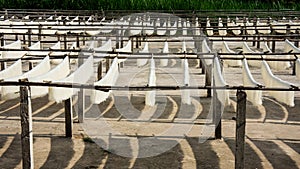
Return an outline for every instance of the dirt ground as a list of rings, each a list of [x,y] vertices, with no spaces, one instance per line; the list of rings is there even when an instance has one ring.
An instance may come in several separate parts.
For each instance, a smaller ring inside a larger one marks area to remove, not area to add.
[[[145,168],[204,168],[223,169],[234,168],[235,136],[235,121],[236,91],[231,91],[230,96],[232,105],[225,108],[222,118],[222,140],[213,140],[213,133],[204,133],[212,127],[209,112],[211,104],[211,98],[206,98],[206,91],[192,91],[192,105],[181,104],[181,93],[177,91],[168,91],[158,92],[156,98],[157,102],[154,109],[145,106],[145,97],[143,92],[113,92],[114,96],[99,105],[90,106],[88,95],[86,99],[86,118],[84,124],[74,123],[72,138],[65,138],[64,113],[64,103],[49,102],[47,97],[32,99],[34,147],[34,168]],[[277,101],[264,92],[262,105],[256,106],[247,101],[247,115],[245,153],[245,167],[250,169],[261,168],[295,169],[300,167],[300,94],[295,92],[295,107],[290,107]],[[0,168],[22,168],[20,134],[19,99],[0,101]],[[141,68],[136,68],[134,60],[127,60],[122,68],[117,84],[138,85],[147,84],[148,69],[149,64]],[[161,85],[175,83],[182,84],[182,74],[179,60],[173,60],[166,69],[159,66],[159,61],[155,62],[161,70],[157,70],[157,83]],[[224,68],[225,81],[230,85],[237,85],[242,84],[241,68]],[[103,136],[92,141],[91,129],[87,126],[100,116],[111,129],[117,130],[119,134],[109,133],[110,130],[99,127],[94,130],[97,134]],[[192,84],[204,85],[204,76],[194,59],[190,64],[190,69],[193,79]],[[291,69],[283,72],[274,72],[280,77],[299,85],[299,79],[291,75]],[[159,151],[164,150],[159,155],[143,158],[135,158],[120,156],[120,154],[144,156],[151,151]],[[250,68],[256,80],[262,82],[259,68]],[[134,108],[132,113],[119,112],[121,108],[129,108],[128,102]],[[151,144],[144,140],[149,137],[155,137],[156,143]],[[168,133],[165,131],[175,126],[177,131]],[[187,125],[191,128],[183,133],[179,129],[184,129]],[[73,97],[74,109],[76,113],[76,97]],[[101,147],[96,143],[103,143],[107,146]],[[229,44],[233,49],[236,44]],[[217,42],[214,47],[219,48]],[[166,145],[173,145],[169,149]]]

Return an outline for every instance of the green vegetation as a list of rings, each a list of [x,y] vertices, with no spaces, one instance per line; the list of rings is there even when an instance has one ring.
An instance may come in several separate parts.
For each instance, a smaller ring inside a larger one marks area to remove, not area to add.
[[[241,9],[251,10],[256,9],[291,9],[300,10],[300,3],[298,3],[298,0],[0,0],[0,8],[23,9],[75,9],[98,10],[211,10],[228,9],[237,11]]]

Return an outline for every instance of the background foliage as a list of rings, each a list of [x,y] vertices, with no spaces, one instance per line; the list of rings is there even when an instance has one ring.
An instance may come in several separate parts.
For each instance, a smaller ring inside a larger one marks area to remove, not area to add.
[[[131,9],[140,10],[205,10],[209,10],[228,9],[237,11],[241,9],[245,9],[249,10],[254,9],[289,9],[300,10],[300,3],[297,2],[298,0],[236,0],[0,0],[0,8],[21,9],[74,9],[97,10],[133,10]]]

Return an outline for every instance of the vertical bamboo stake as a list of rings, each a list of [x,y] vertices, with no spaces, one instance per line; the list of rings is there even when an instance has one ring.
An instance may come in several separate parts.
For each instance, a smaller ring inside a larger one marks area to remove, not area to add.
[[[98,66],[97,73],[98,71],[97,78],[98,80],[102,79],[102,61],[100,61],[98,65]]]
[[[28,30],[28,46],[31,46],[31,38],[32,30],[30,27]],[[24,36],[24,45],[26,43],[25,38]]]
[[[246,94],[244,91],[238,90],[237,93],[237,105],[236,132],[236,138],[235,157],[235,169],[243,169],[244,167],[244,153],[245,135],[246,117]]]
[[[68,137],[72,137],[72,130],[73,124],[72,120],[73,116],[72,103],[72,98],[70,98],[64,101],[65,105],[65,136]]]
[[[31,104],[30,91],[30,87],[28,86],[20,86],[20,108],[21,128],[21,134],[22,154],[22,160],[23,168],[26,169],[33,169],[34,167],[33,154],[33,142],[32,123],[32,111]],[[26,79],[23,79],[18,81],[23,82],[29,81]]]
[[[78,96],[78,121],[79,123],[83,123],[84,119],[85,103],[85,93],[84,89],[81,88],[79,91]],[[79,59],[78,66],[82,65],[84,61],[83,58],[83,56],[79,56]]]

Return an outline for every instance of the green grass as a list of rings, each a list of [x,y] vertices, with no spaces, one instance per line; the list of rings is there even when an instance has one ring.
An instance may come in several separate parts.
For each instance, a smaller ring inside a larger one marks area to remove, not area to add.
[[[239,11],[237,10],[244,9],[250,10],[259,9],[289,9],[300,10],[300,3],[297,3],[297,0],[235,0],[0,0],[0,8],[10,8],[33,9],[75,9],[98,10],[220,10],[218,9],[234,10]]]

